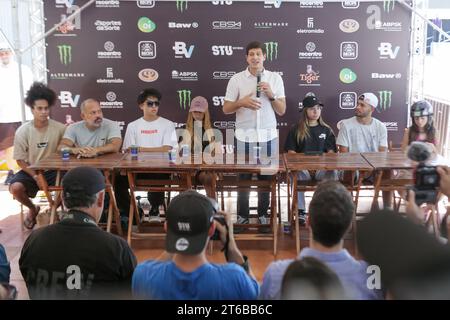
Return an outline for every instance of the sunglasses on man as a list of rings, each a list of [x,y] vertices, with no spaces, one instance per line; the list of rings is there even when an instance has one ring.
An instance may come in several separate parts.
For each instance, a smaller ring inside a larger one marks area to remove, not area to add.
[[[154,107],[152,106],[156,107],[159,107],[160,103],[159,101],[146,101],[147,106],[150,107]]]

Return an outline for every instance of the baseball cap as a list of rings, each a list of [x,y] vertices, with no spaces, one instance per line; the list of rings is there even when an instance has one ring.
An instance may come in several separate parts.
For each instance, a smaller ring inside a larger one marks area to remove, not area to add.
[[[71,193],[75,193],[79,196],[84,194],[89,196],[94,195],[105,188],[105,178],[99,170],[92,167],[81,166],[70,170],[64,176],[62,182],[64,197],[69,198]]]
[[[377,96],[370,92],[368,92],[361,94],[358,98],[358,100],[362,100],[368,104],[375,108],[377,108],[378,104],[378,100]]]
[[[12,51],[12,50],[9,45],[5,42],[0,42],[0,51]]]
[[[196,111],[205,113],[208,108],[208,104],[207,100],[203,97],[201,96],[197,96],[196,98],[195,96],[191,102],[189,112],[193,112]]]
[[[208,232],[210,227],[213,222],[214,209],[211,202],[207,197],[202,195],[195,191],[191,190],[182,193],[174,198],[170,203],[167,211],[166,224],[167,222],[166,250],[171,253],[179,253],[189,255],[195,255],[200,253],[205,247],[208,238]]]
[[[304,109],[305,108],[309,108],[313,107],[317,105],[323,106],[323,105],[316,96],[313,96],[311,95],[304,98],[302,104]]]

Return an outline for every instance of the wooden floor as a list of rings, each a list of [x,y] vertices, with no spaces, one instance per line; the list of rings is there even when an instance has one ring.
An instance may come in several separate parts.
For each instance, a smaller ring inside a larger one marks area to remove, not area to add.
[[[18,262],[22,246],[30,231],[26,230],[22,230],[20,223],[20,207],[17,202],[13,199],[7,190],[6,186],[0,185],[0,202],[2,206],[0,213],[0,229],[2,229],[2,233],[0,233],[0,242],[5,248],[11,264],[11,283],[17,287],[19,293],[17,299],[28,299],[28,295],[26,287],[18,266]],[[272,242],[266,241],[239,241],[238,246],[244,254],[248,256],[252,267],[258,281],[261,282],[263,277],[264,271],[271,262],[277,259],[295,258],[296,254],[294,237],[280,232],[278,250],[278,255],[274,257],[272,251]],[[157,257],[163,251],[164,241],[135,240],[132,244],[133,250],[139,262]],[[212,254],[208,254],[208,259],[212,262],[226,262],[220,249],[220,243],[216,242]],[[363,212],[369,207],[371,198],[365,197],[360,200],[359,212]],[[304,228],[301,229],[301,242],[303,247],[308,245],[308,231]],[[231,212],[235,212],[236,202],[236,198],[232,197],[226,203],[226,208]],[[353,242],[350,234],[345,242],[346,248],[354,255]],[[282,197],[282,220],[286,220],[287,213],[286,197]],[[48,215],[42,214],[38,220],[38,224],[36,228],[47,224],[48,219]],[[256,205],[256,197],[251,197],[250,205]]]

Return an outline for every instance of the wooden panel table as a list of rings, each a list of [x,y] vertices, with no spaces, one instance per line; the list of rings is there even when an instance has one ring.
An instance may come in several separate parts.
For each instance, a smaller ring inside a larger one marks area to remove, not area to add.
[[[396,179],[391,177],[390,171],[394,169],[403,170],[412,170],[416,163],[408,158],[404,152],[372,152],[370,153],[362,153],[361,155],[373,168],[375,170],[374,193],[372,204],[372,208],[377,207],[378,203],[379,190],[391,191],[400,190],[405,190],[407,185],[411,185],[413,182],[412,178],[407,177]],[[389,173],[388,177],[383,178],[383,174],[387,173]]]
[[[273,252],[275,256],[277,252],[277,238],[278,234],[276,196],[277,179],[280,172],[284,172],[284,167],[279,157],[263,157],[258,160],[244,155],[224,154],[215,158],[213,162],[208,164],[206,161],[199,166],[199,170],[211,172],[217,175],[224,174],[223,179],[219,179],[215,182],[214,189],[221,192],[226,191],[247,191],[270,192],[270,208],[271,212],[270,229],[270,234],[250,233],[235,234],[236,240],[268,240],[273,241]],[[272,176],[267,180],[246,180],[248,181],[239,180],[237,175],[242,173],[268,175]],[[255,228],[262,226],[259,224],[235,224],[236,227],[243,228]],[[232,177],[225,174],[237,174]]]
[[[300,250],[300,241],[299,224],[298,219],[292,219],[294,214],[298,211],[298,198],[297,191],[307,191],[315,189],[315,185],[303,185],[299,187],[297,179],[297,172],[304,170],[335,170],[350,171],[352,175],[351,184],[347,187],[352,191],[356,191],[355,202],[355,218],[356,216],[356,211],[363,174],[360,174],[356,185],[354,185],[354,179],[357,171],[364,172],[372,171],[372,166],[358,153],[325,153],[321,155],[307,155],[299,153],[294,154],[286,153],[283,156],[288,175],[292,175],[293,179],[292,186],[293,184],[293,196],[291,210],[289,213],[290,218],[295,224],[295,233],[297,254]],[[354,219],[353,228],[355,235],[356,229],[356,219]]]
[[[129,220],[127,238],[128,243],[131,244],[132,238],[136,239],[146,237],[157,237],[161,238],[166,235],[161,232],[155,233],[133,232],[132,228],[134,215],[139,227],[141,222],[139,216],[135,193],[138,191],[155,192],[176,191],[181,192],[192,188],[191,175],[195,173],[199,165],[185,159],[184,164],[181,158],[177,158],[177,163],[170,163],[168,153],[152,152],[142,152],[138,154],[138,159],[132,159],[131,154],[126,154],[124,158],[119,162],[118,167],[121,171],[125,171],[128,178],[131,196],[129,215]],[[140,179],[137,175],[142,173],[163,173],[173,175],[168,179]]]
[[[51,206],[51,214],[50,223],[51,225],[54,221],[56,210],[56,203],[63,188],[60,185],[61,173],[80,166],[87,166],[96,168],[102,171],[105,177],[107,186],[106,191],[110,196],[109,211],[107,225],[107,231],[110,233],[112,221],[112,213],[114,213],[116,222],[116,226],[119,234],[122,235],[122,230],[120,220],[120,214],[116,202],[113,187],[114,174],[112,174],[114,169],[117,165],[124,155],[120,153],[111,153],[92,158],[78,158],[72,155],[69,160],[62,160],[60,154],[55,154],[45,159],[39,161],[30,167],[31,169],[35,170],[40,174],[48,170],[53,170],[57,171],[56,185],[54,187],[44,186],[44,191]],[[55,200],[52,199],[50,191],[56,191],[56,195]]]

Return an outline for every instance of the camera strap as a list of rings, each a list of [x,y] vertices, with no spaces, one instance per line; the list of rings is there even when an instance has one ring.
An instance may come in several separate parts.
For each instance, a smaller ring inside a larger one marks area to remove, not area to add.
[[[224,255],[227,262],[228,260],[228,248],[230,239],[229,230],[228,224],[225,224],[226,229],[227,231],[226,236],[226,240],[224,245],[222,249],[221,248],[221,252],[224,252]]]

